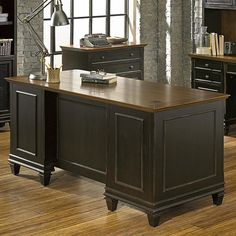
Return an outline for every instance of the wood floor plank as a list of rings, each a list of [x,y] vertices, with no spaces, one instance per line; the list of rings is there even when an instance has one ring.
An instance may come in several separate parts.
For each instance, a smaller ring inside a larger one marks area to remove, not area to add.
[[[214,236],[219,235],[236,235],[236,129],[228,136],[224,138],[225,146],[225,196],[223,204],[217,207],[212,204],[211,196],[200,199],[168,210],[161,218],[160,226],[155,228],[148,226],[146,214],[123,203],[119,203],[117,211],[113,212],[107,211],[103,194],[104,192],[104,185],[100,183],[84,178],[62,170],[58,169],[53,173],[50,186],[45,187],[41,186],[37,172],[22,167],[19,177],[12,175],[7,161],[9,153],[9,144],[10,140],[9,127],[0,128],[0,235],[7,236],[23,235],[64,236],[84,236],[108,235],[123,236],[135,235],[146,236],[183,236],[187,235],[191,236],[210,235]]]

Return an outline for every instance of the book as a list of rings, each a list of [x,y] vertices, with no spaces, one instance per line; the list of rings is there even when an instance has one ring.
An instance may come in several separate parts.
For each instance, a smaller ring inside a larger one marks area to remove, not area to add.
[[[219,55],[222,55],[223,57],[224,53],[224,35],[219,35]]]
[[[117,78],[115,74],[109,74],[111,73],[106,74],[96,73],[82,73],[80,74],[82,83],[90,83],[107,84],[111,84],[117,82]]]
[[[216,51],[216,55],[220,55],[219,50],[219,44],[218,35],[219,34],[215,33],[215,39]]]
[[[215,38],[216,40],[215,34],[217,33],[211,33],[210,36],[210,44],[212,51],[212,55],[215,56],[217,55],[216,48],[216,42]]]
[[[83,83],[88,83],[103,84],[112,84],[117,82],[117,79],[116,78],[110,79],[97,79],[87,78],[81,77],[82,84]]]

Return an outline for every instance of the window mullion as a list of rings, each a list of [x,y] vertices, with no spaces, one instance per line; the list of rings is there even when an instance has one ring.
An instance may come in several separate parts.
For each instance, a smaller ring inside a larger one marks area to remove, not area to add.
[[[93,6],[93,0],[89,0],[89,18],[90,16],[89,21],[89,34],[92,34],[93,30],[92,32],[93,29],[92,28],[92,18],[93,14],[92,10]]]
[[[74,41],[74,0],[71,0],[70,15],[71,15],[70,26],[70,44],[73,45]]]
[[[129,4],[128,0],[125,0],[124,4],[125,4],[124,8],[125,6],[125,20],[124,25],[125,23],[124,27],[125,31],[125,37],[128,38],[129,36],[129,30],[128,32],[129,24],[129,19],[128,15],[129,9]]]
[[[106,0],[106,16],[107,14],[106,19],[106,35],[109,36],[110,36],[110,11],[111,5],[110,0]]]

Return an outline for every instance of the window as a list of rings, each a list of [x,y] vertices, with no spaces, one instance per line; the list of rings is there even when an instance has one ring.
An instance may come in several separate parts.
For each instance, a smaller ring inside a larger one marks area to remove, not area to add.
[[[46,62],[54,66],[59,66],[61,63],[61,52],[60,45],[67,45],[72,44],[79,45],[79,41],[85,34],[98,33],[103,33],[110,36],[128,37],[128,0],[63,0],[63,9],[67,15],[69,20],[70,24],[66,26],[54,27],[50,27],[50,17],[53,11],[53,7],[47,6],[44,10],[44,42],[46,46],[49,50],[51,55],[50,57],[46,58]]]

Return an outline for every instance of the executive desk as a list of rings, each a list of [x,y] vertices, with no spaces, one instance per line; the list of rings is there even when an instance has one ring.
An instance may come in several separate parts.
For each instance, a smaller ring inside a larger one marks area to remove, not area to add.
[[[48,84],[42,81],[30,81],[25,77],[14,77],[6,79],[10,82],[11,100],[11,141],[9,161],[13,174],[18,174],[21,166],[26,166],[40,173],[42,185],[48,185],[53,167],[58,167],[105,183],[105,195],[108,209],[112,211],[116,209],[118,200],[126,202],[142,210],[147,213],[150,225],[157,226],[161,212],[171,207],[208,195],[212,195],[214,204],[218,205],[222,203],[224,190],[223,157],[223,122],[227,95],[220,93],[215,93],[136,80],[119,77],[117,83],[109,86],[81,84],[80,71],[62,71],[60,84]]]

